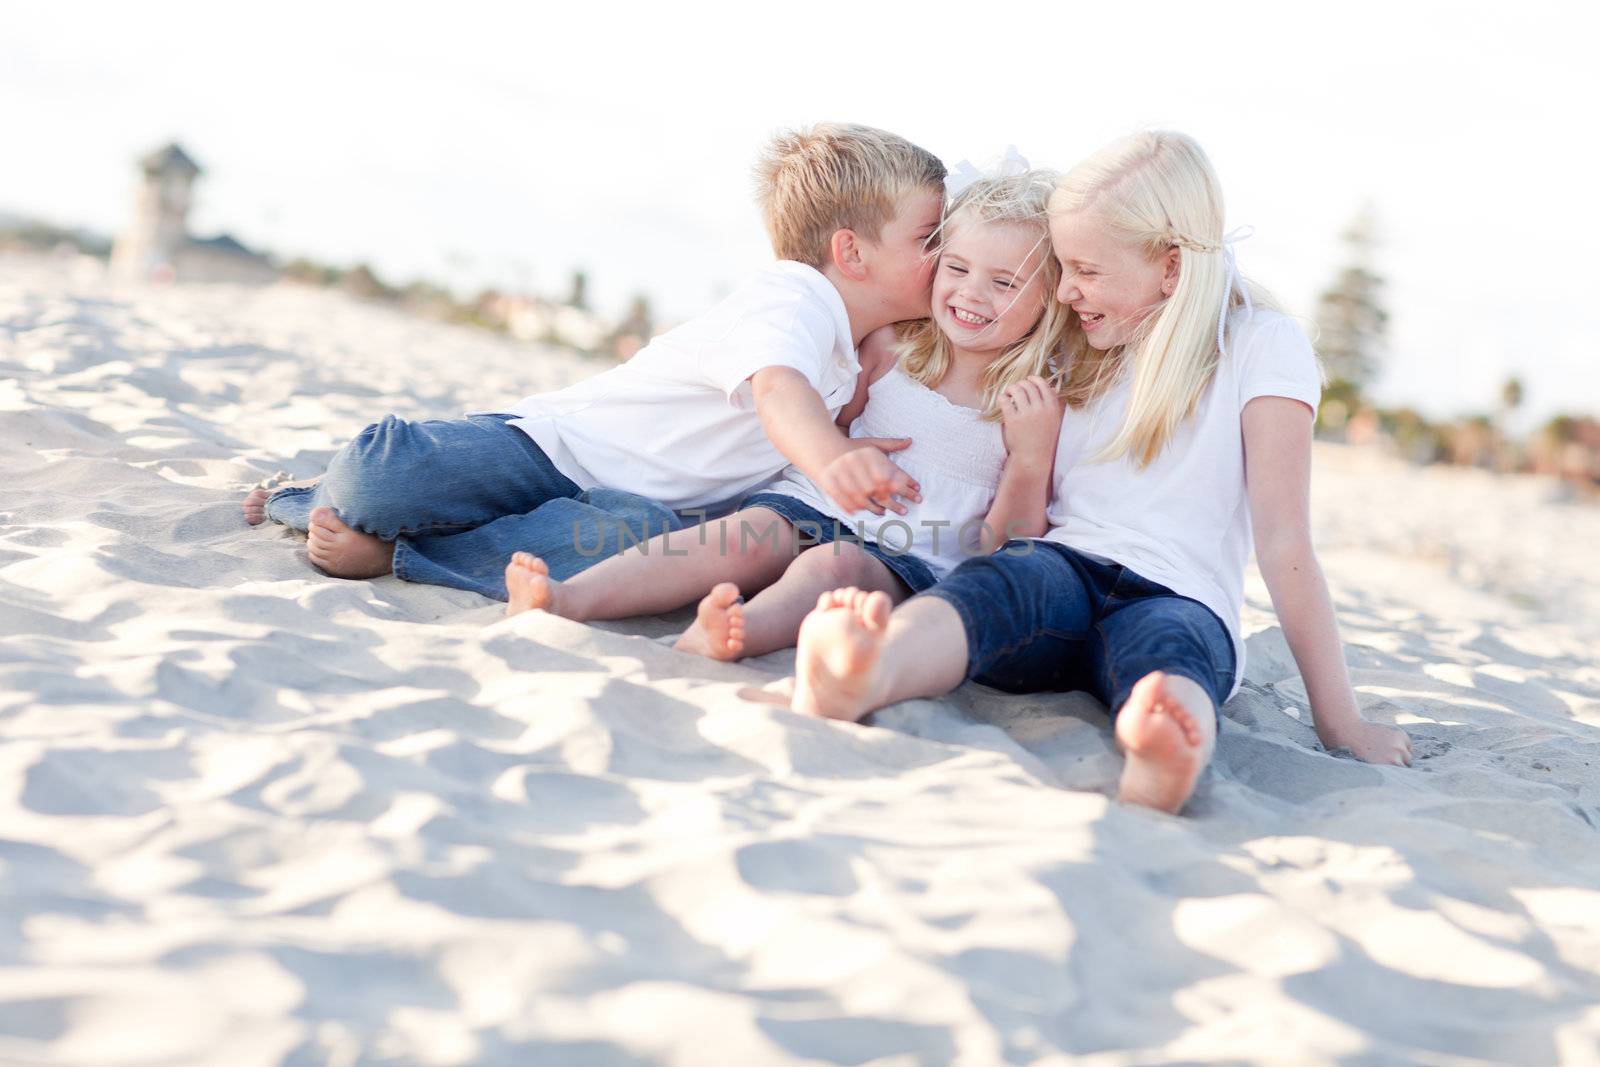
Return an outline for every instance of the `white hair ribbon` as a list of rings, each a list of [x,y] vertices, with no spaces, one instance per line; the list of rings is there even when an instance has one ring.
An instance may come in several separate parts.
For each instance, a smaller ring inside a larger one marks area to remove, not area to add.
[[[1253,235],[1253,228],[1247,225],[1235,229],[1222,237],[1222,252],[1227,269],[1227,273],[1217,328],[1217,342],[1220,356],[1226,358],[1225,329],[1231,305],[1231,299],[1236,283],[1242,296],[1246,320],[1254,313],[1248,289],[1238,275],[1236,259],[1233,245]]]
[[[1017,176],[1026,173],[1030,168],[1028,160],[1020,155],[1015,145],[1008,145],[1004,155],[985,170],[980,170],[968,160],[964,159],[950,169],[945,179],[945,189],[948,198],[953,199],[977,180],[988,178]]]

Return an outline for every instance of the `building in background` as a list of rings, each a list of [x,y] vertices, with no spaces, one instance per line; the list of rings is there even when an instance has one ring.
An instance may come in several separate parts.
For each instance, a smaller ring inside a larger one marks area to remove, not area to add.
[[[194,181],[203,171],[180,146],[172,142],[140,160],[141,176],[133,220],[112,246],[111,268],[120,277],[142,280],[262,284],[275,280],[279,273],[266,255],[253,252],[227,233],[201,239],[188,233],[188,214],[191,206]]]

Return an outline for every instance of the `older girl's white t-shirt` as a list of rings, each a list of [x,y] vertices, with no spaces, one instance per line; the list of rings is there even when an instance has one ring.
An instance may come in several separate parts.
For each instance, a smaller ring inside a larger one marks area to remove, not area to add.
[[[560,391],[532,396],[498,412],[516,415],[510,423],[531,436],[561,473],[586,490],[600,486],[642,495],[674,509],[724,510],[783,469],[788,462],[768,439],[755,408],[749,377],[766,367],[787,366],[803,374],[835,416],[853,396],[860,367],[845,305],[835,286],[816,269],[798,262],[780,261],[754,276],[709,311],[654,339],[625,363]]]
[[[1244,650],[1240,632],[1243,573],[1253,547],[1240,414],[1252,398],[1274,395],[1300,401],[1315,411],[1320,399],[1321,373],[1308,338],[1293,320],[1277,311],[1257,310],[1248,317],[1237,311],[1229,318],[1227,353],[1193,413],[1157,458],[1142,470],[1130,458],[1088,462],[1116,433],[1127,410],[1130,389],[1127,374],[1097,403],[1065,414],[1056,457],[1046,538],[1122,565],[1211,609],[1227,628],[1236,651],[1236,681],[1243,676]]]

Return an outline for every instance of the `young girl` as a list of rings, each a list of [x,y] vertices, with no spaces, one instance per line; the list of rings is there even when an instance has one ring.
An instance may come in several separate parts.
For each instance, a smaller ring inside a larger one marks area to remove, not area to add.
[[[1047,204],[1055,175],[1033,170],[1019,175],[979,178],[955,196],[942,227],[939,261],[933,280],[931,317],[894,340],[893,330],[873,335],[862,347],[863,390],[841,416],[853,438],[912,438],[895,461],[916,480],[922,499],[908,504],[879,500],[870,510],[846,511],[793,467],[726,519],[648,542],[561,583],[551,580],[542,561],[520,552],[506,569],[511,613],[541,608],[579,621],[669,611],[702,597],[695,622],[676,647],[723,660],[793,646],[802,620],[821,593],[845,583],[872,589],[893,603],[930,586],[963,559],[995,550],[1009,537],[1043,534],[1051,463],[1061,419],[1060,403],[1046,376],[1065,335],[1066,310],[1049,299],[1059,271],[1049,251]],[[740,594],[760,590],[746,606]],[[898,513],[883,522],[885,506]]]
[[[869,589],[841,589],[822,596],[800,631],[794,709],[851,721],[897,700],[941,695],[970,678],[1007,691],[1089,690],[1107,703],[1125,760],[1120,799],[1175,813],[1184,806],[1214,749],[1218,707],[1236,689],[1244,655],[1239,633],[1243,572],[1251,545],[1306,687],[1320,741],[1373,763],[1410,763],[1405,733],[1362,719],[1349,681],[1328,592],[1309,538],[1310,432],[1321,385],[1315,356],[1299,328],[1238,277],[1224,239],[1222,195],[1208,159],[1191,139],[1175,133],[1145,133],[1112,144],[1069,172],[1050,201],[1052,241],[1063,271],[1057,298],[1072,311],[1065,393],[1070,409],[1057,449],[1047,536],[959,566],[943,583],[891,612],[890,600]]]

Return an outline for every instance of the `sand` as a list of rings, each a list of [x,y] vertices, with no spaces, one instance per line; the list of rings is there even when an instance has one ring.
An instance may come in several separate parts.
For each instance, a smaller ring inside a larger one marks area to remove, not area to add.
[[[1184,818],[1125,808],[1109,800],[1118,767],[1104,713],[1084,695],[1005,697],[978,688],[885,709],[866,727],[808,720],[745,697],[788,671],[791,653],[728,666],[680,655],[662,641],[684,617],[593,627],[535,614],[505,621],[500,606],[459,590],[322,577],[287,530],[243,525],[237,501],[263,477],[315,474],[341,442],[384,413],[447,417],[591,374],[603,365],[299,287],[114,288],[89,262],[0,258],[0,1061],[9,1064],[763,1064],[1600,1063],[1600,509],[1568,501],[1553,482],[1404,466],[1373,453],[1318,446],[1314,519],[1364,709],[1412,734],[1415,768],[1373,768],[1319,750],[1296,673],[1258,577],[1247,583],[1248,680],[1227,708],[1219,754]]]

